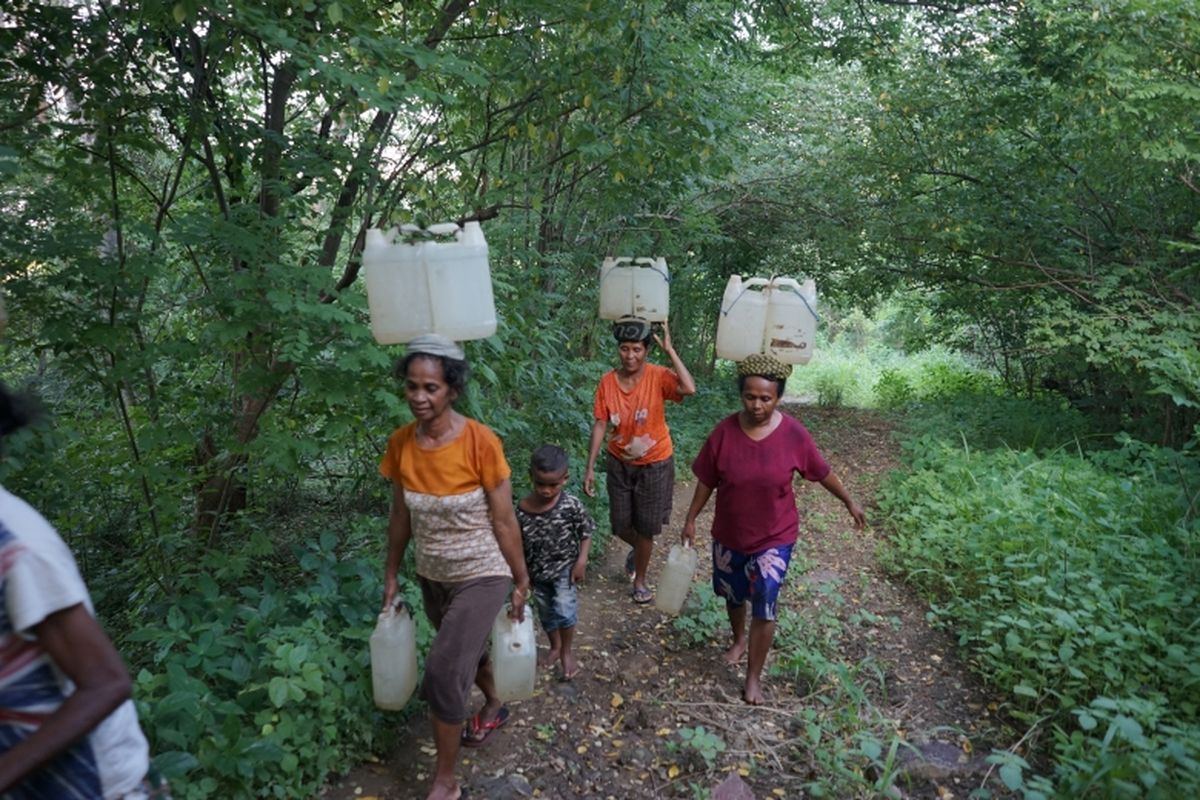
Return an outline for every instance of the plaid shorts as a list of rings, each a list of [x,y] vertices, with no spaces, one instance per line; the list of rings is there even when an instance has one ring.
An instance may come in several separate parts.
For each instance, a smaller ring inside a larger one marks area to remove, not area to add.
[[[632,529],[639,535],[652,538],[660,533],[662,526],[669,523],[673,502],[674,466],[672,457],[651,464],[637,465],[627,463],[606,452],[606,482],[609,501],[609,514],[612,531],[616,533]]]

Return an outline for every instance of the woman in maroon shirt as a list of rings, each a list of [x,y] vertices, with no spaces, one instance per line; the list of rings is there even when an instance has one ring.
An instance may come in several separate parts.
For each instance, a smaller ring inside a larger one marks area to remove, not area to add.
[[[777,598],[798,534],[799,517],[792,482],[794,472],[820,485],[843,502],[859,529],[866,523],[863,511],[831,471],[803,424],[776,409],[792,367],[769,355],[755,355],[738,364],[738,383],[743,409],[721,421],[711,433],[691,467],[698,480],[682,531],[682,542],[694,545],[696,518],[715,490],[717,497],[713,527],[713,587],[717,595],[725,598],[734,641],[723,656],[727,663],[736,664],[748,650],[749,658],[743,699],[754,706],[763,703],[761,674],[774,636]],[[752,615],[748,636],[746,631],[747,601]]]

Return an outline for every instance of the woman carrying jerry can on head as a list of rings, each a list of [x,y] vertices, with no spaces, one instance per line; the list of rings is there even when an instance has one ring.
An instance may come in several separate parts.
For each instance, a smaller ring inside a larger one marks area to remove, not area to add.
[[[612,532],[632,547],[626,559],[626,571],[633,579],[632,600],[643,605],[654,598],[646,582],[653,540],[670,517],[674,478],[673,446],[665,417],[665,400],[680,402],[697,391],[691,375],[673,347],[666,321],[662,322],[662,336],[652,334],[651,322],[633,316],[614,321],[613,330],[620,366],[602,376],[594,397],[592,428],[583,490],[590,496],[595,496],[595,467],[606,432],[611,431],[607,443],[605,469]],[[671,360],[671,369],[648,362],[647,358],[655,341]]]
[[[799,518],[792,481],[794,473],[819,484],[844,503],[857,529],[866,524],[864,513],[831,470],[806,428],[795,418],[777,409],[792,367],[771,355],[755,354],[738,363],[737,373],[742,409],[718,423],[705,442],[691,467],[697,481],[681,535],[681,542],[694,546],[696,519],[714,491],[718,495],[712,529],[713,589],[725,601],[734,640],[723,656],[726,663],[736,664],[748,650],[749,656],[743,699],[752,706],[764,703],[761,676],[775,630],[777,598],[798,536]],[[752,610],[748,636],[746,628],[747,602]]]
[[[512,618],[523,619],[531,588],[512,500],[511,473],[499,438],[486,426],[457,412],[452,406],[466,391],[467,364],[462,350],[454,341],[433,333],[413,338],[395,370],[415,420],[393,432],[379,469],[393,484],[393,501],[389,520],[383,608],[390,609],[398,594],[398,572],[410,540],[414,541],[416,567],[426,615],[437,631],[426,659],[422,693],[429,706],[436,749],[435,775],[427,797],[431,800],[452,800],[462,794],[454,773],[460,746],[478,746],[507,721],[510,712],[498,697],[487,645],[492,626],[507,598]],[[472,716],[467,707],[472,682],[484,693],[484,706]]]

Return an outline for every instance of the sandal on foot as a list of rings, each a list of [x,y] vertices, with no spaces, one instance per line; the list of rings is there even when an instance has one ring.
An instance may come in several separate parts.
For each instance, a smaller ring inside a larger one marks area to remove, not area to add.
[[[634,603],[641,605],[646,604],[652,601],[654,596],[652,591],[648,588],[644,587],[637,587],[630,593]]]
[[[507,706],[501,706],[494,719],[484,722],[481,718],[481,714],[477,713],[471,718],[461,734],[461,745],[468,747],[477,747],[483,745],[494,731],[504,726],[509,719],[510,713]]]

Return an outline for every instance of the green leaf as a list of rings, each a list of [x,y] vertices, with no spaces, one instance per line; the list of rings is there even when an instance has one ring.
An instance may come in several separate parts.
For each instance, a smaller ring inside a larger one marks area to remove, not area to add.
[[[180,778],[200,764],[198,760],[192,753],[181,751],[165,751],[154,756],[153,761],[154,767],[169,778]]]
[[[1018,765],[1010,762],[1001,766],[999,770],[1000,777],[1007,788],[1012,791],[1020,789],[1024,783],[1023,779],[1022,768]]]
[[[277,708],[283,707],[287,701],[289,693],[290,685],[286,679],[277,675],[270,680],[268,687],[268,696],[273,705]]]

